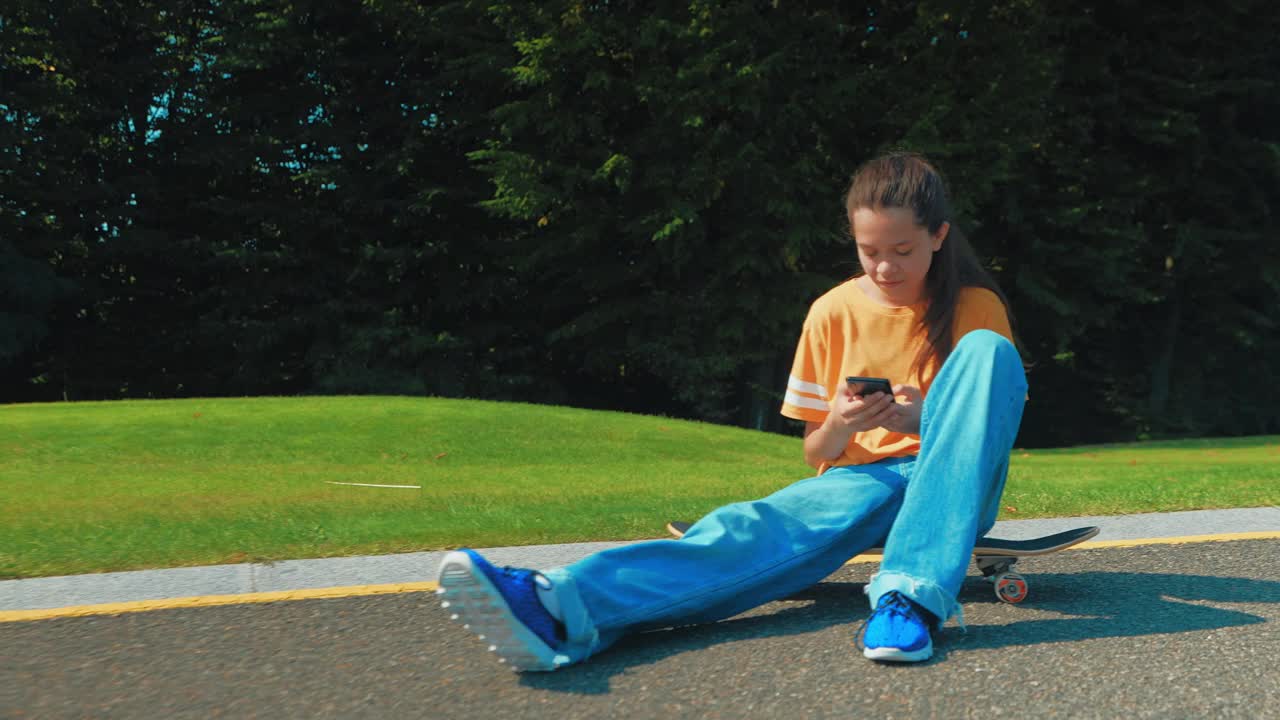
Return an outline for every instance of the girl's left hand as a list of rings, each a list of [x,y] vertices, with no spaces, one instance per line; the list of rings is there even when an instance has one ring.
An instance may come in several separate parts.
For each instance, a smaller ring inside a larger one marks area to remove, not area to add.
[[[919,436],[921,415],[924,401],[923,395],[919,388],[912,386],[899,384],[892,387],[897,401],[892,407],[893,412],[888,420],[883,423],[882,427],[895,432]]]

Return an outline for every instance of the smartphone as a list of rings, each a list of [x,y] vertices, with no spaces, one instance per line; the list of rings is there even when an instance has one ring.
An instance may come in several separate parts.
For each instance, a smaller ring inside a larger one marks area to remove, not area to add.
[[[849,376],[845,379],[848,385],[855,395],[860,397],[877,392],[882,392],[890,397],[891,402],[896,402],[891,384],[887,378],[882,378]]]

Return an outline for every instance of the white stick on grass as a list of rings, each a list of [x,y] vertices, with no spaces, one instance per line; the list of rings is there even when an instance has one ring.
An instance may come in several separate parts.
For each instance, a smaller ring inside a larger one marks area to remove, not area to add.
[[[324,482],[331,484],[349,486],[371,487],[384,488],[397,488],[418,489],[422,486],[414,485],[401,485],[379,484],[358,483],[326,481]]]

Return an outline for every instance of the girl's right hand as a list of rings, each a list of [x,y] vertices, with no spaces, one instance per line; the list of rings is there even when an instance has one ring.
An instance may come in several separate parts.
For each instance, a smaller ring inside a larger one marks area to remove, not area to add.
[[[856,396],[850,388],[844,387],[837,397],[832,415],[838,424],[854,432],[863,432],[882,426],[894,417],[893,406],[893,396],[878,392],[861,397]]]

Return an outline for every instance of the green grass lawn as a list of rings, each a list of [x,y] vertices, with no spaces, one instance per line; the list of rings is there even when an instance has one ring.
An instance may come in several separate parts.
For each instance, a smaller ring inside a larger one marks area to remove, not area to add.
[[[510,403],[394,397],[321,397],[13,405],[0,407],[0,577],[11,578],[157,567],[537,543],[657,537],[668,518],[693,518],[725,502],[761,496],[807,475],[798,438],[663,418]],[[1014,452],[1001,519],[1280,505],[1280,436]],[[422,486],[418,489],[335,486],[328,481]]]

